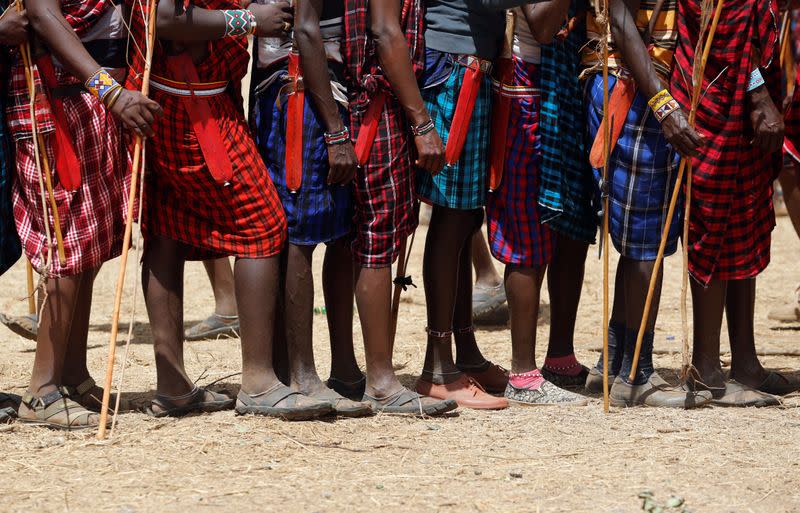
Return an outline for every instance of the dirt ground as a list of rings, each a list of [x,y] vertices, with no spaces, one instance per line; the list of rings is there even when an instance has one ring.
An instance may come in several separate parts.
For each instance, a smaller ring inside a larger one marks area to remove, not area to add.
[[[173,420],[154,420],[141,413],[123,413],[112,441],[97,442],[91,433],[64,433],[15,424],[0,427],[0,511],[110,511],[114,512],[251,510],[266,511],[448,511],[634,512],[640,509],[639,491],[650,490],[662,501],[673,494],[682,496],[693,512],[800,512],[798,445],[800,441],[800,397],[788,397],[783,408],[737,410],[709,408],[689,412],[648,409],[614,410],[606,416],[597,397],[582,409],[514,408],[492,414],[463,410],[450,418],[416,420],[389,416],[298,424],[260,418],[238,418],[231,412]],[[771,354],[762,358],[767,367],[796,372],[800,358],[774,354],[799,351],[797,327],[778,326],[767,320],[768,309],[789,298],[800,279],[800,244],[785,217],[776,229],[772,264],[759,280],[755,327],[759,348]],[[221,379],[220,388],[235,391],[241,359],[237,339],[187,343],[186,354],[189,374],[204,384]],[[395,360],[404,381],[411,384],[422,363],[425,319],[423,290],[411,289],[402,302]],[[657,356],[656,365],[672,381],[680,364],[679,255],[667,260],[664,296],[655,346],[674,352]],[[125,397],[135,405],[144,404],[155,386],[155,372],[146,315],[140,293],[124,385]],[[590,259],[577,329],[578,357],[587,365],[597,359],[601,325],[601,267],[594,248]],[[99,381],[105,368],[114,283],[119,263],[114,260],[103,269],[96,284],[89,346],[89,368]],[[24,393],[35,345],[0,327],[0,390]],[[190,264],[186,276],[186,322],[197,322],[212,311],[213,299],[201,265]],[[0,279],[0,310],[11,313],[26,312],[24,265],[19,264]],[[510,353],[508,328],[480,329],[479,340],[488,357],[507,365]],[[319,374],[327,376],[329,360],[327,330],[322,314],[314,317]],[[411,265],[412,273],[421,283],[420,265],[425,229],[421,226]],[[132,255],[128,270],[128,288],[132,287],[137,274]],[[547,322],[540,324],[540,340],[547,340]],[[364,354],[356,327],[359,358]]]

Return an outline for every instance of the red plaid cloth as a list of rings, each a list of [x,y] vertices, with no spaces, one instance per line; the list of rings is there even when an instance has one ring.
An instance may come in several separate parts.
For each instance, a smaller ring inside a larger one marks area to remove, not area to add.
[[[697,113],[697,128],[708,140],[708,144],[693,161],[692,204],[689,231],[689,273],[702,284],[707,284],[713,279],[724,280],[743,279],[755,276],[768,265],[770,257],[770,235],[775,223],[772,202],[772,182],[780,170],[781,154],[767,155],[751,145],[752,130],[746,104],[746,89],[750,72],[759,65],[776,104],[780,105],[780,75],[778,53],[778,31],[777,8],[773,0],[726,0],[716,33],[702,84],[703,95]],[[695,61],[694,51],[699,36],[700,0],[679,0],[679,40],[671,82],[671,92],[688,113],[691,91],[691,75]],[[753,50],[760,49],[761,61],[755,62]]]
[[[61,5],[62,13],[79,38],[83,38],[86,34],[104,14],[106,9],[116,3],[114,0],[61,0]]]
[[[367,164],[358,171],[355,181],[355,221],[356,232],[353,247],[354,258],[362,267],[377,268],[390,266],[398,256],[400,244],[416,228],[417,218],[414,208],[414,171],[411,160],[408,122],[398,100],[389,93]],[[345,38],[343,46],[348,94],[350,98],[351,130],[355,141],[358,135],[366,108],[379,89],[390,91],[389,85],[382,75],[374,42],[368,31],[368,0],[345,0]],[[402,26],[408,42],[415,71],[419,74],[423,68],[424,56],[423,23],[424,19],[421,0],[404,0]]]
[[[286,237],[286,221],[282,206],[244,118],[240,89],[249,61],[246,37],[210,40],[208,57],[196,66],[200,82],[231,81],[227,93],[206,98],[217,122],[234,169],[232,183],[228,186],[218,185],[209,171],[188,115],[180,98],[151,88],[153,99],[162,106],[165,116],[153,127],[156,133],[148,147],[147,199],[143,228],[147,236],[162,236],[185,244],[191,248],[189,259],[204,259],[226,255],[248,258],[262,258],[279,254]],[[153,62],[153,74],[168,77],[165,48],[157,41]],[[240,9],[239,2],[230,0],[195,0],[195,6],[210,9]],[[145,28],[141,8],[134,9],[131,31],[137,41],[144,41]],[[144,57],[137,52],[133,57],[134,72],[130,73],[129,86],[136,86],[143,69]]]
[[[51,132],[44,136],[45,148],[40,149],[42,158],[46,154],[54,173],[54,195],[60,217],[67,262],[65,266],[60,266],[57,255],[53,254],[49,275],[56,277],[71,276],[97,267],[120,254],[126,218],[130,162],[121,126],[106,110],[100,101],[89,93],[64,98],[64,108],[82,170],[82,179],[79,189],[73,192],[66,191],[59,183],[51,141]],[[48,248],[56,245],[53,218],[49,209],[46,215],[42,210],[39,181],[29,129],[19,123],[10,126],[15,141],[16,171],[13,186],[14,217],[25,253],[37,271],[43,272]],[[27,97],[27,88],[23,66],[19,63],[12,68],[10,90],[12,98]],[[56,68],[59,84],[74,79],[60,68]],[[52,241],[48,243],[43,222],[46,217],[50,225]],[[15,106],[9,108],[10,116]]]

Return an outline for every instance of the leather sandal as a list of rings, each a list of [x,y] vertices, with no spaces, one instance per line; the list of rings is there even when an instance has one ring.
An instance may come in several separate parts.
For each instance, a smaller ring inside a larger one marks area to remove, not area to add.
[[[237,397],[235,410],[238,415],[253,414],[281,418],[285,420],[293,421],[312,420],[329,414],[335,410],[328,401],[322,401],[309,397],[278,382],[272,388],[260,393],[251,395],[240,390]],[[280,402],[285,402],[285,406],[277,406]]]
[[[62,386],[62,392],[69,398],[80,404],[90,411],[96,412],[100,412],[102,407],[103,389],[97,385],[91,377],[76,386],[66,385]],[[116,400],[116,395],[111,393],[109,404],[112,410]]]
[[[0,314],[0,323],[8,327],[11,331],[20,336],[29,340],[36,341],[38,332],[38,315],[34,314],[30,314],[19,316],[13,316],[4,314]]]
[[[362,375],[361,379],[355,382],[347,382],[331,377],[326,382],[326,386],[345,398],[358,402],[363,398],[366,385],[366,376]]]
[[[359,401],[355,401],[342,396],[331,388],[327,388],[318,393],[308,395],[310,398],[329,403],[332,409],[332,414],[342,417],[354,418],[368,416],[374,414],[372,407],[369,403]]]
[[[769,371],[767,378],[756,388],[761,392],[777,396],[784,396],[800,389],[800,383],[796,381],[792,381],[784,375],[773,371]]]
[[[99,414],[90,411],[65,395],[62,390],[58,389],[41,397],[37,397],[27,391],[23,396],[18,418],[21,423],[45,426],[53,429],[76,430],[98,427],[99,423]]]
[[[240,324],[238,316],[225,316],[214,313],[211,316],[187,329],[184,334],[185,340],[190,341],[204,340],[213,339],[221,337],[230,338],[238,338],[240,328]]]
[[[399,414],[415,416],[437,416],[452,411],[458,407],[456,401],[452,400],[441,400],[423,396],[404,387],[395,393],[383,398],[376,398],[365,393],[362,401],[370,403],[376,412],[394,414]]]
[[[181,417],[193,413],[209,413],[229,409],[235,401],[226,395],[214,392],[201,387],[196,387],[190,392],[182,396],[169,396],[158,394],[154,397],[147,411],[148,415],[156,418],[171,417]],[[182,405],[177,402],[187,400]],[[207,395],[211,396],[210,400],[206,399]],[[157,410],[152,407],[156,406]]]

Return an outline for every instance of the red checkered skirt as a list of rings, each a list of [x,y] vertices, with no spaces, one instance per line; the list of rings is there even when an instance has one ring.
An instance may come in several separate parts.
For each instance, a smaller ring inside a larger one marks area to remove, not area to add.
[[[228,93],[208,98],[233,166],[234,174],[230,184],[225,186],[216,182],[208,169],[199,144],[180,98],[155,90],[151,96],[164,108],[164,116],[154,127],[156,134],[147,148],[148,161],[144,227],[145,237],[160,236],[188,245],[190,259],[206,259],[221,256],[233,256],[245,258],[263,258],[279,254],[286,238],[286,219],[278,196],[243,116]]]
[[[8,126],[15,142],[16,163],[13,184],[13,204],[15,220],[25,253],[37,271],[45,272],[54,277],[72,276],[97,267],[121,254],[130,179],[130,166],[129,155],[121,126],[97,99],[88,93],[63,98],[64,109],[81,168],[82,177],[80,187],[75,191],[67,191],[60,184],[51,142],[53,137],[52,127],[43,131],[44,147],[40,149],[41,157],[47,155],[53,174],[54,196],[60,218],[66,256],[66,265],[61,265],[55,252],[56,244],[53,216],[48,204],[47,212],[43,212],[39,181],[29,123],[20,122],[22,98],[27,99],[27,89],[23,68],[18,65],[11,70],[10,95],[17,100],[9,104],[9,119],[17,119]],[[50,267],[46,267],[47,254],[51,247],[53,251]],[[45,221],[50,224],[51,240],[46,238]],[[59,82],[70,82],[59,70]]]
[[[773,1],[733,0],[725,2],[704,76],[702,99],[697,112],[697,128],[709,141],[697,157],[693,158],[692,199],[689,233],[689,273],[705,286],[713,279],[724,280],[746,279],[755,276],[765,269],[770,259],[771,232],[776,223],[772,203],[772,182],[780,169],[780,154],[767,155],[750,144],[753,136],[746,104],[747,78],[751,70],[760,65],[776,104],[780,106],[777,49],[777,10]],[[699,31],[700,0],[680,0],[679,5],[679,38],[670,90],[688,113],[691,93],[691,72],[695,63],[694,51]],[[758,41],[762,60],[755,63],[752,58],[754,41]]]

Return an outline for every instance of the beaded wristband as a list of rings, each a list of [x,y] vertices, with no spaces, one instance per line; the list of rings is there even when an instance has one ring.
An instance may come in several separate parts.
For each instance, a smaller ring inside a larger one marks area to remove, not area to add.
[[[225,32],[223,37],[236,37],[248,35],[252,33],[255,22],[255,15],[249,10],[240,9],[238,10],[223,10],[225,21]]]
[[[748,92],[752,91],[765,84],[765,81],[761,73],[759,68],[756,68],[750,73],[748,85],[746,91]]]
[[[337,132],[328,133],[324,133],[325,144],[330,146],[331,145],[337,145],[344,144],[350,141],[350,134],[349,129],[346,127],[341,130]]]
[[[419,125],[414,126],[414,125],[411,126],[411,130],[412,134],[416,137],[425,135],[429,133],[435,129],[435,125],[431,119]]]
[[[105,100],[110,93],[121,88],[122,87],[105,69],[101,68],[88,78],[84,85],[84,87],[96,97],[105,103]]]
[[[663,120],[676,111],[680,109],[680,105],[678,103],[675,99],[670,97],[668,101],[659,106],[659,108],[653,111],[656,118],[659,122],[663,122]]]
[[[660,91],[649,100],[648,103],[652,110],[657,110],[661,106],[668,102],[672,97],[667,89],[664,89]]]

